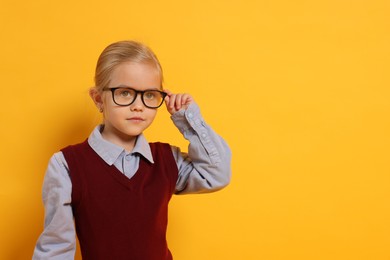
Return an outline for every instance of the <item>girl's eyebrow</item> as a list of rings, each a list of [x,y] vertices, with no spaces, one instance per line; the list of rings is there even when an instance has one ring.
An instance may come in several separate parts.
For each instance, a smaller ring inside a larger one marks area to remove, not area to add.
[[[116,87],[125,88],[132,88],[134,87],[130,86],[127,85],[122,84]]]
[[[136,87],[125,85],[126,84],[122,84],[116,87],[121,88],[128,88],[136,90],[139,90],[135,88]],[[150,90],[156,90],[161,91],[162,87],[153,87],[151,88],[146,89],[143,91]]]

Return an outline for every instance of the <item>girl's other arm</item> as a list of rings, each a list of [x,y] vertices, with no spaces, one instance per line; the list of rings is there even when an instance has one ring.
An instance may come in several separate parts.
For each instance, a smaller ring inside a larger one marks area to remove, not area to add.
[[[186,94],[180,94],[174,95],[168,92],[167,109],[172,115],[171,117],[174,123],[180,131],[189,142],[188,153],[182,153],[178,147],[172,147],[173,153],[177,163],[179,171],[179,177],[176,186],[176,194],[199,193],[211,192],[221,189],[230,183],[231,171],[231,152],[226,142],[206,124],[201,115],[199,108],[190,95]]]
[[[76,246],[75,231],[71,203],[71,194],[72,188],[66,162],[61,152],[60,152],[53,155],[49,162],[43,185],[42,196],[45,209],[45,216],[44,229],[38,240],[34,251],[33,260],[54,259],[74,259]]]

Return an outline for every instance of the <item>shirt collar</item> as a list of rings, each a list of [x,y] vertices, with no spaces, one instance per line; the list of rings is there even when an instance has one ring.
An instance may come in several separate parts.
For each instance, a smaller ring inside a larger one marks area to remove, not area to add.
[[[98,125],[93,131],[88,138],[88,142],[91,147],[107,164],[112,165],[121,155],[126,153],[125,149],[104,139],[102,136],[100,131],[103,125]],[[129,153],[134,155],[137,154],[141,155],[150,162],[154,163],[153,157],[151,151],[149,144],[143,134],[140,134],[137,138],[136,143],[133,149],[134,150]]]

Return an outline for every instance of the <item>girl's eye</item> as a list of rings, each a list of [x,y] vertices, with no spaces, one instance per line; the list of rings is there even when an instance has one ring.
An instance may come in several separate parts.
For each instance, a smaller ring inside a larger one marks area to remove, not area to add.
[[[120,96],[123,97],[127,97],[132,96],[131,92],[128,90],[121,90],[119,93]]]
[[[156,97],[156,93],[154,92],[145,92],[144,94],[144,98],[149,99],[155,99]]]

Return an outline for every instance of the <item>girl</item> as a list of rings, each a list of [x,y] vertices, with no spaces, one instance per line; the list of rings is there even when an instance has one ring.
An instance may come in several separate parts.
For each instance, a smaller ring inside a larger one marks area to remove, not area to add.
[[[103,116],[103,124],[96,127],[87,140],[82,143],[66,147],[53,155],[49,162],[43,186],[43,200],[45,207],[45,221],[44,230],[38,240],[34,252],[33,259],[74,259],[76,244],[75,234],[79,239],[83,259],[99,260],[120,259],[153,260],[165,260],[172,259],[166,240],[167,216],[167,207],[172,194],[180,194],[213,192],[226,186],[230,180],[230,167],[231,155],[228,145],[204,121],[197,105],[189,94],[174,94],[168,90],[162,90],[163,75],[160,64],[154,53],[145,45],[132,41],[123,41],[109,45],[101,54],[97,63],[95,78],[95,87],[90,90],[90,96]],[[148,143],[142,133],[153,121],[159,108],[164,102],[171,116],[173,122],[183,135],[190,142],[188,154],[181,152],[179,148],[165,143]]]

